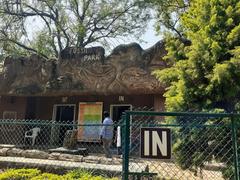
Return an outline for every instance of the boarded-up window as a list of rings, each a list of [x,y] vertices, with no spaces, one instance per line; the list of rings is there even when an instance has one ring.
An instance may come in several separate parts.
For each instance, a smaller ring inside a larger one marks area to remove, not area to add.
[[[17,119],[17,112],[15,111],[4,111],[3,114],[3,119],[6,119],[4,120],[9,119]]]
[[[15,119],[17,119],[17,112],[15,111],[4,111],[3,114],[3,120],[1,126],[1,130],[4,131],[14,131],[16,130],[16,126],[14,122],[12,121]]]
[[[95,102],[91,103],[87,102],[82,103],[83,102],[79,103],[78,126],[78,140],[81,141],[85,141],[89,142],[94,141],[99,141],[99,136],[101,128],[101,126],[99,126],[102,122],[102,109],[103,103],[101,102]],[[96,126],[93,125],[95,124]]]

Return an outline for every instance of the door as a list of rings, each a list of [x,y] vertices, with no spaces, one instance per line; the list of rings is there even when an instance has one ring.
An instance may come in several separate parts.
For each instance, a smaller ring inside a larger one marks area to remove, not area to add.
[[[74,107],[72,106],[57,106],[56,117],[55,121],[61,124],[73,124],[74,112]],[[59,137],[59,144],[62,144],[65,136],[66,131],[72,129],[72,126],[68,126],[64,125],[66,126],[62,125],[64,126],[60,126]]]
[[[114,128],[113,144],[115,147],[116,145],[116,139],[117,131],[117,127],[120,122],[122,114],[127,110],[131,110],[132,108],[132,106],[130,105],[123,105],[119,104],[121,105],[111,105],[111,117],[115,125]]]
[[[70,130],[74,127],[71,126],[63,125],[60,124],[73,124],[75,117],[75,105],[55,105],[54,108],[54,121],[57,125],[56,124],[53,128],[52,126],[52,133],[51,131],[52,136],[51,138],[53,143],[57,145],[62,146],[66,131],[69,130]]]

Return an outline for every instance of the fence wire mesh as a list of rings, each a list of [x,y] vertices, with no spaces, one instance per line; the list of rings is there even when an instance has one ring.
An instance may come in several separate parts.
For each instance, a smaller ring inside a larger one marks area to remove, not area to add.
[[[0,120],[0,164],[4,167],[35,167],[49,171],[59,169],[61,171],[76,169],[86,169],[97,174],[103,175],[107,177],[120,177],[122,172],[122,161],[121,156],[117,154],[116,139],[116,131],[114,131],[114,138],[112,139],[111,146],[112,158],[107,158],[103,146],[103,144],[100,138],[100,132],[104,125],[102,124],[75,124],[71,121],[67,121],[62,123],[58,123],[54,121],[44,120]],[[113,124],[115,130],[119,126],[118,122]]]
[[[236,179],[236,172],[239,174],[238,170],[236,171],[236,163],[238,163],[238,144],[240,140],[240,124],[236,116],[234,125],[231,116],[202,116],[197,114],[179,115],[149,115],[148,113],[134,114],[135,110],[131,113],[128,126],[126,126],[126,115],[118,122],[113,124],[114,134],[111,145],[112,158],[107,158],[102,143],[99,138],[100,131],[103,126],[102,124],[77,124],[70,121],[59,123],[54,121],[42,120],[0,120],[0,165],[8,166],[29,167],[34,167],[42,169],[56,169],[65,170],[82,168],[91,170],[103,174],[101,175],[121,178],[121,173],[126,173],[124,166],[129,157],[128,172],[128,179],[140,178],[156,179]],[[141,147],[140,140],[141,128],[150,127],[167,128],[171,130],[171,144],[172,150],[170,159],[160,160],[140,157],[140,151]],[[129,136],[126,136],[125,128],[129,128]],[[121,148],[119,145],[119,135],[121,135]],[[129,143],[124,142],[128,137]],[[129,151],[125,154],[126,146]],[[141,110],[150,110],[146,108]],[[119,126],[120,132],[117,131]]]
[[[150,176],[153,179],[219,179],[237,179],[240,174],[236,175],[235,171],[236,165],[236,158],[234,155],[234,144],[238,143],[240,135],[238,123],[233,126],[231,117],[208,116],[190,115],[192,114],[181,116],[151,116],[146,113],[139,115],[133,111],[130,117],[130,134],[129,157],[128,178],[133,179],[136,177],[140,178],[146,175]],[[140,132],[142,127],[150,127],[167,128],[171,130],[171,143],[172,151],[170,159],[161,159],[141,158],[141,140]],[[236,131],[236,139],[234,139],[233,127]],[[236,123],[237,121],[240,118],[235,118]],[[123,141],[123,146],[125,145]]]

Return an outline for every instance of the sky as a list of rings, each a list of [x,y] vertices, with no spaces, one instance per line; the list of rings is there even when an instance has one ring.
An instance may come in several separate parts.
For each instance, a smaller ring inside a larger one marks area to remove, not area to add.
[[[147,30],[143,36],[142,37],[143,41],[146,41],[144,42],[139,42],[142,48],[145,49],[146,49],[152,46],[162,39],[163,38],[159,35],[156,35],[156,33],[153,26],[153,22],[150,22],[148,25]]]
[[[108,39],[108,41],[110,45],[110,49],[106,49],[107,53],[109,53],[116,47],[121,44],[127,44],[135,42],[139,44],[143,49],[147,49],[151,47],[161,40],[161,36],[160,35],[156,35],[156,33],[154,29],[154,21],[152,20],[150,21],[149,21],[148,25],[146,28],[146,32],[140,38],[140,40],[137,39],[129,36],[130,37],[120,37],[116,39]],[[44,28],[43,27],[43,22],[40,21],[40,19],[30,18],[29,19],[27,22],[29,24],[28,29],[28,34],[31,40],[33,34],[40,29]],[[98,43],[93,43],[86,47],[98,46],[102,44]]]
[[[156,43],[162,39],[162,36],[156,34],[155,30],[154,29],[154,22],[152,21],[151,20],[148,24],[147,28],[146,26],[146,31],[140,38],[140,40],[137,39],[132,37],[119,38],[115,39],[108,40],[110,45],[110,48],[113,49],[119,45],[122,44],[129,44],[135,42],[139,44],[143,49],[147,49],[151,47],[156,44]],[[112,50],[108,51],[106,52],[108,53],[112,52],[110,51]],[[96,45],[101,45],[98,43],[96,43]],[[95,45],[94,43],[93,47]],[[90,46],[92,46],[91,44]]]

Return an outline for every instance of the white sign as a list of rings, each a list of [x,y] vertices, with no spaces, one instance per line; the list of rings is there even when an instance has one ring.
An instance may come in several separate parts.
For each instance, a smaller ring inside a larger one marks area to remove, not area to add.
[[[163,159],[171,159],[171,133],[170,129],[166,128],[141,128],[141,158]]]

